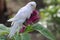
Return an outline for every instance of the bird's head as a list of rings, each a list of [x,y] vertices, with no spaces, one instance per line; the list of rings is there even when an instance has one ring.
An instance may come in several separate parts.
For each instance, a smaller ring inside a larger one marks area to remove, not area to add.
[[[33,2],[30,2],[26,5],[29,5],[34,8],[36,8],[36,4],[37,6],[36,2],[32,1]]]

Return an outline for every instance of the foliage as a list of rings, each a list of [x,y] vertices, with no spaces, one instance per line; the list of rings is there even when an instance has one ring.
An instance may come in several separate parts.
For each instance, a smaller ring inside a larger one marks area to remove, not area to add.
[[[37,24],[32,25],[27,27],[27,28],[24,33],[19,33],[17,32],[10,40],[31,40],[31,37],[29,36],[29,32],[31,32],[31,29],[36,30],[46,37],[51,40],[55,40],[55,38],[50,31],[46,28],[45,28],[41,25],[37,23]],[[2,26],[0,24],[0,40],[9,40],[8,35],[9,31],[8,32],[9,28],[8,27]],[[1,31],[2,31],[2,32],[1,33]]]
[[[43,35],[51,40],[57,40],[55,38],[49,30],[41,25],[37,23],[38,24],[36,24],[32,27]]]
[[[40,9],[41,21],[45,21],[47,24],[46,23],[48,30],[49,28],[52,32],[56,37],[56,38],[60,40],[60,39],[59,39],[57,34],[59,34],[60,37],[60,4],[59,6],[60,2],[59,0],[44,0],[45,5],[46,4],[45,8],[42,8]]]

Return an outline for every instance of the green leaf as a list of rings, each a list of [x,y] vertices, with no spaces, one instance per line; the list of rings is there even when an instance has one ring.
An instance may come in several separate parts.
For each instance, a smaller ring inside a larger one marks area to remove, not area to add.
[[[0,24],[0,30],[6,30],[8,28],[2,24]]]
[[[7,40],[7,38],[8,32],[4,31],[6,32],[2,31],[0,34],[0,40]]]
[[[33,31],[33,27],[30,25],[28,25],[25,30],[26,33],[31,32]]]
[[[14,40],[30,40],[31,39],[28,33],[20,33],[22,34],[17,34],[14,36]]]
[[[9,32],[9,28],[2,24],[0,24],[0,40],[7,40],[7,36]]]
[[[0,24],[0,35],[5,35],[3,34],[9,33],[9,31],[10,29],[4,25],[2,24]]]
[[[8,33],[9,33],[9,28],[2,24],[0,24],[0,36],[4,35]]]
[[[17,32],[14,36],[14,40],[21,40],[21,37]]]
[[[4,36],[0,36],[0,40],[6,40],[6,37]]]
[[[2,24],[0,24],[0,30],[7,31],[5,30],[9,31],[9,28]]]
[[[28,33],[24,33],[20,34],[21,36],[21,40],[31,40],[31,39]]]
[[[33,25],[33,28],[39,32],[46,37],[51,40],[56,40],[52,33],[46,28],[45,28],[41,25],[37,23],[38,24]]]

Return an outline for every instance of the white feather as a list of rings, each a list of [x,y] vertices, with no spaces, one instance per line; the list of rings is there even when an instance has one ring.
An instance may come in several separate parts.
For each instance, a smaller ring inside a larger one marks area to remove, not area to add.
[[[33,10],[36,8],[36,3],[34,2],[29,2],[28,4],[20,9],[19,10],[16,15],[12,18],[7,21],[11,22],[12,20],[12,26],[10,32],[8,36],[11,37],[15,35],[13,34],[15,34],[17,29],[19,26],[19,25],[22,26],[26,19],[29,19]],[[22,27],[20,27],[20,28],[21,28]],[[18,31],[19,31],[19,30],[18,29]]]

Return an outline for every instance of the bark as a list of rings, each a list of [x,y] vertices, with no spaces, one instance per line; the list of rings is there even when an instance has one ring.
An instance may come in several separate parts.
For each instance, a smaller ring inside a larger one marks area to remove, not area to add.
[[[7,13],[6,1],[4,0],[0,0],[0,23],[1,23],[5,24],[7,19],[8,19],[8,15],[5,15],[6,11]]]

